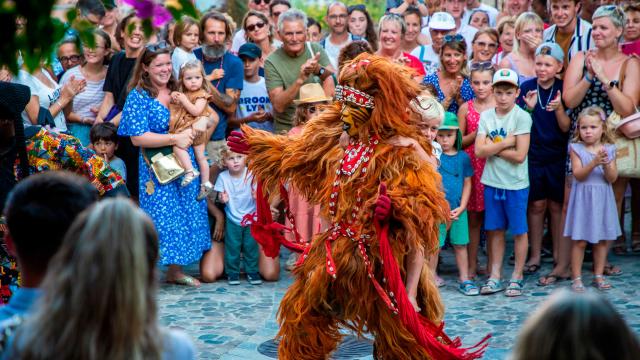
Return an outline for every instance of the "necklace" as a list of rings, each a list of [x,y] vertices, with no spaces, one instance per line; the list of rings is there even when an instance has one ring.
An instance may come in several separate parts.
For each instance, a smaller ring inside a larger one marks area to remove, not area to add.
[[[538,95],[537,100],[538,98],[538,103],[542,109],[542,110],[546,110],[547,107],[551,100],[554,93],[554,90],[555,80],[551,87],[550,92],[545,105],[542,104],[541,99],[541,93],[540,88],[538,84],[536,84],[536,87]]]

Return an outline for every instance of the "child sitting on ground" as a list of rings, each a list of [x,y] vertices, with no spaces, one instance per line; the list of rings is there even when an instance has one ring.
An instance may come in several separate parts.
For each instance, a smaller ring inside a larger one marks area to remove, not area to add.
[[[467,246],[469,242],[469,232],[466,208],[469,201],[471,190],[471,179],[473,172],[469,156],[465,152],[460,151],[462,136],[455,113],[446,112],[443,125],[438,129],[437,140],[442,148],[441,162],[438,170],[442,177],[442,182],[451,211],[450,215],[451,225],[448,231],[440,232],[440,247],[444,246],[445,240],[448,234],[454,248],[456,261],[459,271],[459,285],[458,290],[463,294],[469,296],[479,295],[479,290],[469,277]]]
[[[97,155],[101,156],[110,166],[114,170],[126,181],[126,174],[127,176],[126,167],[124,161],[115,155],[115,152],[118,147],[117,127],[112,122],[102,122],[104,123],[99,123],[93,126],[90,131],[90,138],[91,144]]]
[[[248,282],[255,286],[262,283],[258,268],[259,248],[257,243],[251,234],[249,226],[242,226],[243,217],[256,211],[256,202],[254,196],[252,184],[253,178],[246,165],[246,155],[231,152],[225,144],[220,151],[221,167],[227,168],[218,175],[214,188],[216,198],[225,205],[225,221],[224,252],[225,271],[227,275],[229,285],[240,285],[240,254],[242,253],[244,261],[244,267]]]
[[[196,60],[185,62],[180,69],[180,91],[171,93],[172,101],[170,107],[171,116],[169,127],[169,133],[176,134],[190,128],[201,119],[213,116],[217,119],[217,114],[207,105],[212,92],[210,81],[205,81],[205,74],[201,63]],[[186,172],[180,185],[184,187],[188,185],[200,174],[201,188],[196,200],[202,200],[213,190],[213,186],[209,180],[209,165],[205,155],[206,137],[207,132],[203,132],[193,140],[192,146],[200,172],[193,168],[189,151],[173,145],[173,152]]]

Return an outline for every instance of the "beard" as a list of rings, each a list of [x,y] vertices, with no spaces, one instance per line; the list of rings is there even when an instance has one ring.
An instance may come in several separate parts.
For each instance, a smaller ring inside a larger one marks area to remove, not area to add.
[[[223,56],[226,50],[226,46],[223,44],[216,44],[214,45],[202,45],[202,47],[203,55],[208,58],[213,59],[217,59]]]

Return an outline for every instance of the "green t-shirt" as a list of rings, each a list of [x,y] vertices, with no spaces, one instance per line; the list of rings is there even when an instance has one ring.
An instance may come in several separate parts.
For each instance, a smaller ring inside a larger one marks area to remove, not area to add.
[[[305,51],[300,55],[296,57],[290,57],[281,47],[269,55],[265,61],[264,65],[266,85],[268,91],[280,87],[285,90],[293,84],[296,80],[300,71],[301,66],[316,53],[321,52],[319,64],[324,67],[329,65],[330,61],[324,49],[318,43],[307,43]],[[293,102],[287,106],[285,111],[281,113],[274,111],[274,126],[276,132],[287,131],[292,128],[292,120],[296,107]],[[321,83],[319,77],[315,76],[310,76],[305,83]],[[309,49],[310,44],[311,52]]]
[[[495,108],[483,111],[480,116],[480,120],[478,128],[478,135],[484,134],[495,143],[503,141],[509,134],[518,135],[527,134],[531,132],[532,121],[531,116],[525,111],[515,104],[513,109],[503,117],[499,117],[496,113]],[[528,167],[528,161],[527,156],[522,163],[518,164],[508,161],[498,156],[492,156],[487,159],[481,179],[482,184],[496,188],[510,190],[517,190],[524,189],[529,187]]]

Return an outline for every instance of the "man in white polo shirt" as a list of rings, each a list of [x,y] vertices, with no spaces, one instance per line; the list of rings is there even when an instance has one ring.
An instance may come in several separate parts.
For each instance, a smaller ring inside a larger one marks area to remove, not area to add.
[[[444,42],[444,37],[449,34],[455,34],[456,24],[453,16],[445,12],[435,12],[430,18],[428,27],[432,42],[430,45],[417,47],[411,54],[419,59],[424,64],[427,75],[438,70],[440,66],[439,52]]]

